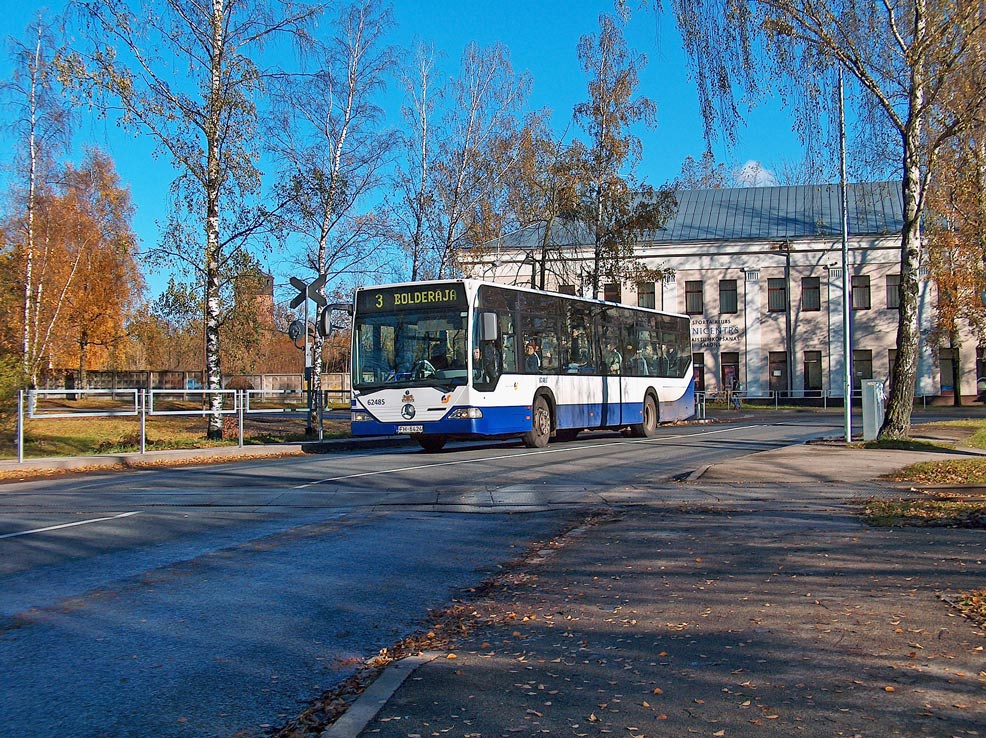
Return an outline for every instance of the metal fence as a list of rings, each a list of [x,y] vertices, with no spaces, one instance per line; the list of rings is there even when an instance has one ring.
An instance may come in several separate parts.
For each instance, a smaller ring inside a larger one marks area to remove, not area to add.
[[[194,416],[207,417],[213,413],[212,403],[217,398],[221,416],[237,416],[238,446],[244,446],[244,418],[251,414],[291,414],[303,417],[308,414],[308,393],[291,389],[234,389],[212,390],[179,388],[175,389],[141,389],[137,388],[95,389],[60,388],[21,390],[18,397],[16,444],[18,462],[24,462],[24,433],[27,420],[92,417],[139,417],[139,432],[140,454],[146,453],[147,433],[147,418],[153,416]],[[334,402],[349,407],[349,388],[326,390],[321,394],[321,413]]]
[[[785,391],[769,390],[765,393],[752,394],[746,390],[713,392],[695,391],[696,416],[701,419],[705,417],[705,411],[707,403],[731,404],[735,398],[741,404],[748,403],[760,406],[773,405],[776,410],[782,405],[816,406],[828,409],[830,404],[841,408],[844,403],[844,395],[827,390],[789,390]],[[919,403],[924,407],[938,399],[937,395],[921,394],[914,397],[915,406]],[[862,401],[862,390],[853,390],[850,396],[850,402]]]

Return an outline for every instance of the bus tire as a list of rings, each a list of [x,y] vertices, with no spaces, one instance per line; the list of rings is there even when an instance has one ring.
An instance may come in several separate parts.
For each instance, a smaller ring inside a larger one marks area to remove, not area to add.
[[[532,429],[523,435],[523,443],[530,448],[545,448],[549,443],[551,431],[551,416],[547,401],[540,395],[535,397],[532,404],[531,417]]]
[[[659,418],[657,406],[653,394],[647,394],[644,399],[642,411],[643,419],[641,423],[631,425],[631,435],[640,438],[651,438],[656,436]]]
[[[426,452],[432,453],[440,451],[447,444],[447,437],[440,435],[429,435],[427,436],[417,436],[416,439],[419,444],[424,450]]]

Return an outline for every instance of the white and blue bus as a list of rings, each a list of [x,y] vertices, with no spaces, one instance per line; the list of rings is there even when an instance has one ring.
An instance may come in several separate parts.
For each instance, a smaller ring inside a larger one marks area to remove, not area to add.
[[[689,317],[559,294],[469,280],[453,280],[374,286],[356,291],[352,338],[352,435],[410,435],[426,450],[439,451],[450,438],[488,438],[520,436],[528,447],[545,447],[551,439],[570,440],[585,429],[624,429],[636,436],[652,437],[659,423],[688,418],[695,412]]]

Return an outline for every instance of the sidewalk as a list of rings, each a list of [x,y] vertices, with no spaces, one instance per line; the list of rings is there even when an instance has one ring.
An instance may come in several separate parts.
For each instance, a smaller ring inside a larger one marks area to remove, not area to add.
[[[985,632],[943,601],[951,593],[986,587],[982,530],[867,529],[854,514],[851,502],[890,490],[877,476],[917,461],[981,453],[960,449],[954,454],[856,450],[834,445],[800,445],[762,453],[696,472],[694,482],[654,486],[649,502],[613,507],[604,519],[542,544],[534,555],[495,579],[488,592],[465,596],[463,631],[415,664],[394,665],[322,738],[381,738],[527,736],[861,736],[865,737],[981,735],[986,707]]]

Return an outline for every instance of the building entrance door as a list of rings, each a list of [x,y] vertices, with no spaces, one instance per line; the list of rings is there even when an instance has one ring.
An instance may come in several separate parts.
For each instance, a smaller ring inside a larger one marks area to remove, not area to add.
[[[787,356],[785,352],[770,352],[768,360],[769,380],[769,388],[772,393],[776,392],[786,394],[789,388],[788,383]]]

